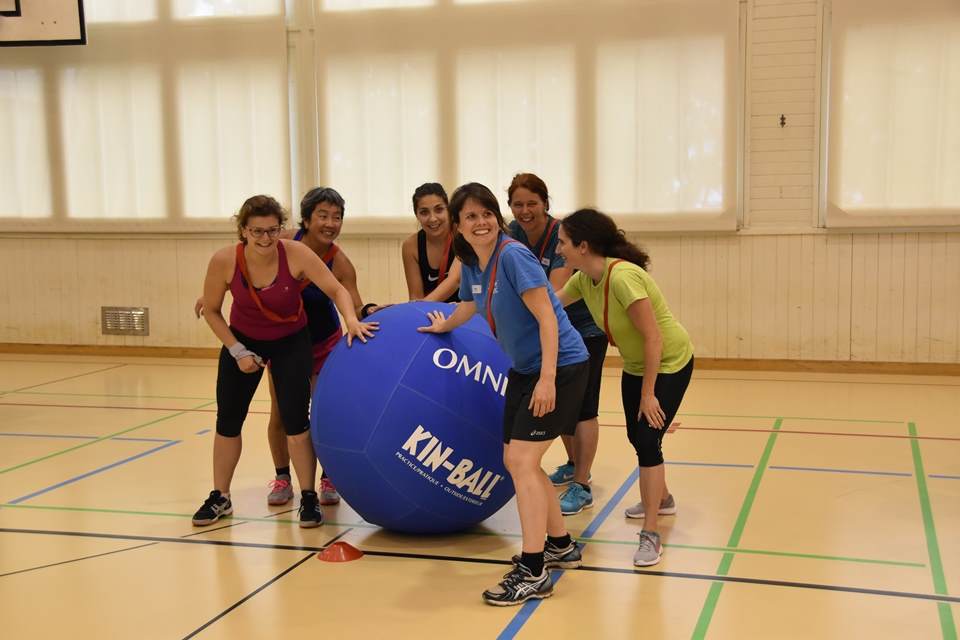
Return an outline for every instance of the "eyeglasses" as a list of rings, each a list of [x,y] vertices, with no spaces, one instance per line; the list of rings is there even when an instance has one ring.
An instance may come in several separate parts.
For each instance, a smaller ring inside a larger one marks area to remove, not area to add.
[[[271,238],[276,238],[281,232],[281,227],[277,226],[268,228],[252,227],[245,227],[255,238],[260,238],[266,235]]]

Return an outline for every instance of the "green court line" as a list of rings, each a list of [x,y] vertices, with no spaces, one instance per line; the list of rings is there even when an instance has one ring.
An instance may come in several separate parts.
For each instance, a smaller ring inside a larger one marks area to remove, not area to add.
[[[100,513],[120,515],[134,515],[177,518],[182,519],[192,519],[193,514],[185,513],[147,511],[81,507],[35,505],[17,504],[0,504],[0,509],[31,509],[36,510],[93,513]],[[230,520],[242,522],[278,522],[290,524],[298,524],[299,520],[270,517],[240,517],[232,516],[223,516],[222,520]],[[325,524],[344,527],[379,528],[378,526],[366,523],[343,523],[325,520]]]
[[[215,398],[205,397],[183,396],[150,395],[138,394],[105,394],[83,393],[40,392],[32,391],[0,391],[0,394],[21,395],[63,396],[76,397],[105,397],[149,399],[201,400],[215,401]],[[269,402],[269,399],[260,399],[254,398],[252,402]]]
[[[773,430],[768,439],[743,502],[737,519],[727,545],[728,547],[735,548],[739,545],[746,523],[755,500],[758,489],[764,473],[768,465],[783,419],[779,417],[774,421]],[[701,640],[705,637],[719,598],[724,582],[714,582],[709,591],[692,636],[695,640]],[[731,551],[723,554],[716,575],[727,576],[735,554]]]
[[[921,510],[923,519],[926,542],[935,593],[939,595],[949,595],[947,588],[945,575],[939,548],[933,515],[919,443],[916,439],[917,431],[915,422],[908,422],[908,433],[913,437],[910,441]],[[957,640],[957,631],[950,605],[944,602],[938,602],[938,611],[943,640]]]
[[[713,552],[780,556],[807,559],[850,562],[924,568],[925,564],[919,563],[814,554],[808,554],[724,547],[675,544],[664,544],[665,547]],[[16,504],[0,504],[0,508],[29,509],[47,511],[81,512],[180,518],[181,519],[192,518],[192,514],[182,513],[98,508]],[[233,515],[223,518],[237,521],[298,523],[298,520],[272,517],[246,517]],[[464,532],[472,535],[495,536],[520,539],[521,535],[517,533],[472,530]],[[636,540],[612,540],[589,538],[590,543],[629,546],[636,546]],[[363,522],[352,522],[348,523],[326,520],[325,523],[341,527],[380,528],[376,525]],[[586,540],[578,536],[573,536],[577,541]]]
[[[207,402],[191,409],[184,410],[144,423],[110,434],[105,435],[94,440],[90,440],[83,443],[12,466],[4,469],[0,469],[0,475],[43,461],[77,450],[120,435],[126,434],[187,413],[192,410],[202,408],[214,403],[215,401]]]
[[[790,420],[800,420],[861,423],[890,424],[902,425],[902,421],[894,420],[861,419],[828,417],[794,416],[754,416],[727,414],[684,413],[680,413],[679,416],[702,417],[741,418],[772,419],[781,421]]]

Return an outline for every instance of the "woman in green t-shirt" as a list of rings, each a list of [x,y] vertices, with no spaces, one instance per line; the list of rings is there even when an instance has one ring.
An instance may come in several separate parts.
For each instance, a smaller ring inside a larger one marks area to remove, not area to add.
[[[593,209],[582,209],[563,219],[560,224],[558,248],[568,266],[578,270],[557,295],[564,306],[582,298],[598,326],[604,329],[611,344],[617,346],[624,361],[621,390],[628,436],[638,455],[641,502],[625,511],[628,518],[645,518],[634,562],[638,567],[657,564],[662,553],[657,516],[676,513],[676,504],[666,487],[662,443],[663,436],[676,415],[690,380],[693,368],[693,346],[685,329],[673,316],[658,286],[645,269],[650,259],[640,248],[629,242],[610,217]],[[646,513],[645,505],[660,505]]]

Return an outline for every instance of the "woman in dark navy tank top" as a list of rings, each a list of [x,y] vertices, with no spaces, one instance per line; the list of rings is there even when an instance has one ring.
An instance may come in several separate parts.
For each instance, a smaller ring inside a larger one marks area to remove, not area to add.
[[[195,526],[206,526],[231,513],[230,484],[242,447],[240,432],[252,399],[268,360],[279,413],[286,430],[288,445],[301,488],[300,526],[306,528],[321,525],[322,517],[315,485],[316,459],[310,436],[308,416],[312,362],[307,318],[300,293],[307,279],[315,283],[336,305],[346,322],[348,346],[356,338],[365,341],[378,326],[358,320],[352,298],[315,253],[302,243],[279,238],[286,215],[281,206],[270,196],[254,196],[246,201],[236,216],[240,244],[218,250],[210,261],[204,283],[204,318],[223,345],[219,360],[217,384],[217,417],[213,459],[214,489],[192,519]],[[227,290],[233,296],[229,326],[220,311]]]
[[[403,241],[401,252],[410,300],[419,300],[459,302],[460,261],[456,259],[452,248],[453,233],[447,208],[448,200],[446,192],[439,183],[425,183],[416,189],[413,195],[413,208],[421,229]]]
[[[357,288],[356,270],[347,256],[334,242],[340,235],[345,207],[345,200],[334,188],[318,187],[306,192],[300,203],[300,222],[298,230],[282,230],[280,238],[301,241],[319,256],[351,296],[357,314],[362,318],[378,309],[376,305],[364,305]],[[311,339],[313,356],[313,375],[311,379],[311,391],[324,362],[342,336],[340,321],[333,302],[315,284],[311,283],[301,292]],[[277,403],[272,378],[268,377],[271,405],[271,410],[267,432],[268,441],[275,468],[275,478],[269,484],[268,505],[277,506],[287,504],[294,497],[291,480],[290,461],[286,433]],[[332,481],[324,472],[321,476],[319,490],[320,504],[326,506],[338,504],[341,499]],[[199,318],[202,307],[202,297],[197,302],[196,311]]]

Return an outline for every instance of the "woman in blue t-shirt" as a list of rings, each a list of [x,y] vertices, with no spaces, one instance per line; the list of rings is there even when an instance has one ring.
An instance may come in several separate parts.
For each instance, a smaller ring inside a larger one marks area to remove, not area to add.
[[[606,335],[596,325],[583,301],[578,301],[564,308],[570,321],[580,334],[589,353],[590,369],[587,388],[581,405],[578,423],[574,435],[563,435],[562,439],[568,460],[548,476],[555,486],[569,485],[560,497],[562,515],[573,515],[593,506],[593,498],[590,486],[591,470],[597,452],[599,435],[598,413],[603,367],[608,343]],[[557,250],[559,221],[549,214],[550,201],[547,186],[541,178],[530,172],[515,175],[508,189],[508,201],[514,217],[507,230],[510,236],[526,245],[537,257],[554,291],[560,291],[574,272]]]
[[[542,457],[556,436],[574,433],[589,371],[587,350],[556,297],[536,257],[522,244],[508,237],[496,196],[482,184],[470,183],[456,189],[448,206],[455,229],[454,250],[461,263],[460,303],[449,318],[439,311],[429,313],[431,324],[420,331],[444,334],[463,324],[476,313],[486,318],[497,340],[511,360],[504,411],[504,460],[514,482],[523,538],[522,554],[513,557],[515,566],[498,585],[482,593],[486,603],[501,606],[519,604],[531,598],[548,598],[554,590],[547,569],[580,567],[580,551],[567,532],[553,486],[541,467]]]

